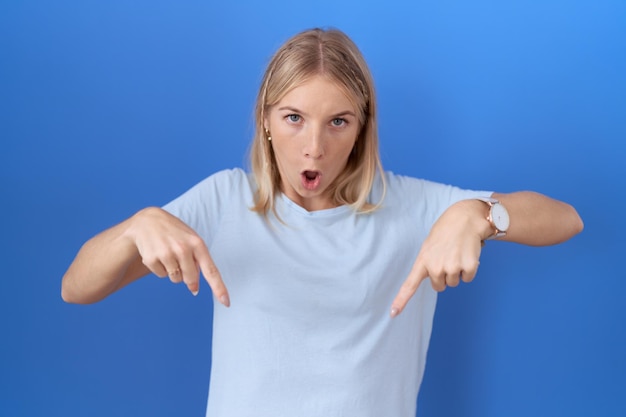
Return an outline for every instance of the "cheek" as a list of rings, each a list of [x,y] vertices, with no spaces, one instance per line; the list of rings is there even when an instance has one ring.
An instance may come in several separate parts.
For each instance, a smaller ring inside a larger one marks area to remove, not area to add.
[[[332,152],[334,157],[329,161],[332,167],[333,167],[335,171],[340,172],[344,170],[349,160],[352,150],[353,144],[341,146],[341,148],[335,149]]]
[[[356,146],[357,140],[351,137],[351,138],[345,141],[341,144],[341,150],[338,152],[341,152],[344,156],[348,157]]]
[[[274,135],[272,141],[272,146],[276,162],[279,168],[286,165],[293,164],[297,158],[298,152],[295,148],[293,141],[286,140],[279,138],[275,140]]]

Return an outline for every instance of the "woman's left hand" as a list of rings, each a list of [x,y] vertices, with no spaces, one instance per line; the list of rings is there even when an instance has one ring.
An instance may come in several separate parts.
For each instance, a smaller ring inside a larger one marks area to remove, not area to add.
[[[437,291],[444,291],[447,286],[456,287],[461,281],[468,282],[473,280],[478,269],[481,250],[481,243],[492,231],[489,223],[486,218],[488,209],[484,202],[477,200],[464,200],[456,203],[448,208],[435,223],[422,246],[410,273],[400,289],[392,304],[391,313],[392,317],[399,315],[424,279],[429,278],[433,289]]]
[[[391,317],[400,314],[423,280],[430,278],[432,286],[436,291],[442,291],[448,286],[457,286],[460,281],[471,282],[475,276],[478,268],[482,242],[495,232],[487,219],[489,208],[485,203],[479,200],[463,200],[454,204],[445,211],[435,223],[423,244],[411,271],[392,304]],[[507,194],[494,193],[490,196],[500,201],[506,207],[512,222],[503,240],[534,246],[554,245],[565,241],[583,230],[584,225],[576,210],[571,205],[534,192],[523,191]]]

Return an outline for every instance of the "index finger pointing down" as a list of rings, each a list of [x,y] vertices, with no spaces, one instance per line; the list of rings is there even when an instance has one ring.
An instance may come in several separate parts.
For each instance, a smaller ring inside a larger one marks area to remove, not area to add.
[[[410,299],[414,294],[423,280],[428,277],[428,272],[417,260],[409,274],[409,275],[402,285],[392,304],[390,314],[392,318],[395,317],[401,313]]]
[[[214,295],[219,301],[222,304],[228,308],[230,305],[230,301],[227,289],[222,279],[218,269],[205,246],[203,249],[198,250],[195,256],[205,279],[211,288]]]

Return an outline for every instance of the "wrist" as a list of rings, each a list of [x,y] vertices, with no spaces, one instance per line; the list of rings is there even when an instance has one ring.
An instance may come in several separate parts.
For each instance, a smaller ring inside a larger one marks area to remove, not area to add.
[[[480,197],[475,200],[481,202],[484,211],[486,208],[486,215],[482,218],[487,219],[485,223],[489,225],[490,232],[487,235],[483,240],[500,238],[506,236],[510,224],[510,220],[508,212],[504,205],[500,203],[500,201],[494,198],[488,197]]]
[[[155,207],[148,207],[140,210],[133,215],[124,222],[122,224],[123,228],[119,237],[123,244],[138,249],[138,238],[142,233],[143,231],[152,229],[151,228],[152,219],[159,215],[159,208]]]
[[[487,239],[494,234],[494,230],[489,222],[486,220],[489,213],[489,208],[483,201],[476,199],[470,199],[466,200],[461,200],[455,204],[464,214],[465,221],[470,230],[482,241]]]

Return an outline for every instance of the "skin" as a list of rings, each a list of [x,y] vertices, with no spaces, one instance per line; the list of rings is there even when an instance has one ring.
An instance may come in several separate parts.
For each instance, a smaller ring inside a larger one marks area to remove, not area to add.
[[[65,301],[76,303],[92,303],[100,300],[130,283],[151,272],[160,277],[168,277],[174,283],[184,282],[193,295],[198,293],[201,272],[220,303],[230,306],[228,292],[205,244],[198,234],[177,218],[159,208],[152,207],[140,211],[130,218],[94,237],[85,243],[63,277],[62,296]],[[341,89],[324,78],[314,77],[291,91],[271,109],[264,123],[272,138],[272,144],[281,177],[281,189],[287,197],[309,211],[328,209],[336,206],[328,192],[329,187],[345,167],[359,130],[355,109]],[[409,274],[391,305],[391,317],[400,314],[423,280],[430,277],[432,287],[438,291],[474,280],[478,268],[482,242],[495,232],[487,219],[489,207],[479,200],[463,200],[449,207],[435,223],[424,242]],[[510,228],[503,240],[534,246],[551,245],[565,241],[581,231],[583,224],[575,209],[567,204],[537,193],[525,191],[507,194],[493,194],[508,210],[511,220]],[[318,179],[307,184],[303,177],[303,171],[316,171],[319,175]]]
[[[423,280],[430,277],[432,287],[437,291],[444,291],[448,286],[455,287],[461,282],[471,282],[476,275],[483,241],[494,234],[494,230],[487,220],[489,208],[484,202],[477,200],[464,200],[451,205],[435,223],[422,246],[410,273],[403,284],[392,304],[390,313],[393,318],[400,314]],[[557,244],[567,240],[583,230],[583,222],[573,207],[565,203],[534,192],[523,191],[507,194],[495,193],[491,196],[497,199],[507,208],[511,221],[507,235],[498,239],[533,246],[543,246]]]
[[[357,138],[359,126],[354,106],[346,95],[332,82],[318,76],[294,88],[269,110],[269,115],[264,124],[265,128],[271,135],[273,148],[281,178],[281,190],[287,197],[309,211],[321,210],[338,206],[327,191],[329,187],[344,169]],[[306,170],[319,172],[319,184],[313,189],[307,189],[303,183],[303,174]]]
[[[140,211],[125,221],[93,237],[83,245],[63,277],[62,286],[62,297],[66,302],[87,304],[99,301],[116,291],[151,272],[161,278],[168,277],[172,283],[185,283],[190,292],[194,295],[198,294],[200,271],[208,283],[217,299],[225,306],[231,305],[228,292],[204,242],[199,235],[176,217],[157,207],[150,207]]]

